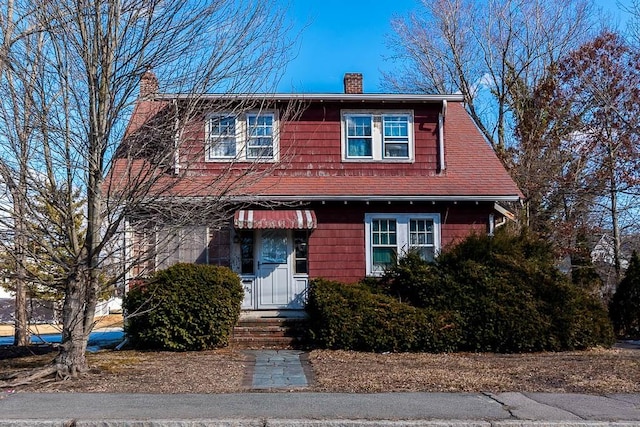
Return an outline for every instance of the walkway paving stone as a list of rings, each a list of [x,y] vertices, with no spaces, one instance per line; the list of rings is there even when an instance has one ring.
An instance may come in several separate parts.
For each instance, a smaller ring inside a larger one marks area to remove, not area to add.
[[[295,350],[255,350],[246,352],[255,357],[255,361],[252,379],[252,389],[303,388],[310,386],[302,364],[300,357],[304,352]]]

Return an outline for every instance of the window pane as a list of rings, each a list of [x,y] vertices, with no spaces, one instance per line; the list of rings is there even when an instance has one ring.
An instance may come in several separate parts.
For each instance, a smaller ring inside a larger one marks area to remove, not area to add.
[[[385,116],[383,120],[384,120],[384,137],[408,137],[408,117],[404,116]]]
[[[385,143],[385,157],[409,157],[408,143]]]
[[[253,259],[254,246],[253,233],[243,233],[240,238],[241,250],[241,274],[254,274],[254,257]]]
[[[432,247],[423,247],[418,250],[418,252],[421,258],[422,259],[426,261],[433,262],[434,260],[434,248]]]
[[[236,153],[236,143],[235,138],[222,138],[217,140],[212,141],[212,145],[210,153],[211,157],[235,157]]]
[[[265,148],[260,147],[256,148],[251,147],[247,149],[247,157],[250,158],[272,158],[273,156],[273,148],[271,147],[263,147]]]
[[[280,229],[275,229],[271,230],[263,230],[262,235],[261,253],[260,256],[261,262],[268,263],[276,263],[283,264],[287,263],[287,256],[288,252],[287,247],[288,240],[286,230]]]
[[[348,143],[348,155],[354,157],[372,157],[372,144],[370,138],[349,138]]]
[[[372,136],[372,118],[369,116],[349,116],[347,119],[347,124],[348,136]]]
[[[396,261],[396,248],[373,248],[373,263],[374,271],[379,271],[383,270],[388,267],[392,266]]]
[[[298,259],[295,264],[296,268],[295,272],[298,274],[304,274],[308,273],[308,271],[307,260]]]

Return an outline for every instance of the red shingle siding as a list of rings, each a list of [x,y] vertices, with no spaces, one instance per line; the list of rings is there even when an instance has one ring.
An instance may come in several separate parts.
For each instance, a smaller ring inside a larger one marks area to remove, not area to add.
[[[321,277],[349,283],[359,281],[365,274],[364,227],[364,215],[361,207],[332,203],[334,204],[313,206],[318,220],[318,227],[312,232],[309,242],[309,271],[311,279]]]
[[[322,104],[313,104],[307,108],[296,121],[281,123],[280,142],[281,164],[276,167],[274,174],[281,176],[303,176],[307,177],[338,176],[405,176],[432,175],[436,173],[437,165],[437,115],[440,104],[384,104],[368,108],[360,104],[326,102]],[[414,110],[415,160],[411,162],[396,163],[390,162],[348,162],[342,160],[341,131],[341,110],[359,110],[357,109]],[[205,138],[205,123],[203,115],[200,120],[188,126],[183,135],[183,140],[195,143],[190,149],[188,144],[184,144],[181,154],[184,163],[188,163],[192,170],[206,170],[210,172],[222,170],[228,165],[224,162],[205,162],[202,144]],[[194,162],[189,159],[189,154],[201,160]],[[242,163],[238,163],[236,167],[242,167]]]
[[[441,220],[441,244],[443,248],[467,236],[472,232],[487,233],[489,215],[492,210],[492,204],[486,203],[477,205],[473,203],[444,204],[418,203],[413,204],[403,203],[394,203],[390,204],[376,203],[367,204],[355,202],[346,204],[337,203],[317,204],[308,207],[314,210],[318,219],[318,227],[310,234],[309,247],[309,272],[311,279],[320,277],[350,283],[357,282],[365,276],[365,234],[364,217],[366,213],[439,213]]]

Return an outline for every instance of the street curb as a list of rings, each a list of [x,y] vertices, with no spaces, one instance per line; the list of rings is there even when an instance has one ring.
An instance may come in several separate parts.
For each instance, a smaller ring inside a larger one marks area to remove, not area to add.
[[[487,427],[636,427],[640,425],[637,421],[549,421],[515,420],[484,421],[474,420],[357,420],[337,419],[327,420],[291,419],[232,419],[226,420],[221,419],[161,420],[96,420],[66,419],[44,420],[31,419],[17,420],[6,420],[0,419],[0,426],[7,427],[326,427]]]

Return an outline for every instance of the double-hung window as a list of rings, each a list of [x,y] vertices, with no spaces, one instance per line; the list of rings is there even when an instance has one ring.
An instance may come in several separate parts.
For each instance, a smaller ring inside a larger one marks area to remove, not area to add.
[[[347,115],[346,118],[347,158],[371,158],[373,154],[373,140],[372,136],[373,122],[373,117],[369,115]]]
[[[425,260],[432,262],[440,247],[440,214],[424,214],[388,213],[382,214],[372,213],[365,216],[366,271],[367,275],[379,275],[392,266],[404,255],[409,251],[414,250]]]
[[[344,161],[412,161],[414,149],[413,120],[413,113],[409,111],[379,110],[343,110],[342,115],[342,157]]]
[[[397,248],[397,225],[395,219],[379,218],[371,219],[371,250],[372,264],[376,270],[382,271],[391,266],[396,262],[398,253]]]
[[[207,134],[207,141],[206,160],[211,161],[227,161],[231,160],[244,161],[273,161],[278,160],[278,119],[275,111],[260,111],[232,115],[224,113],[213,114],[208,117],[206,128]]]
[[[409,116],[405,115],[382,115],[383,127],[382,141],[383,147],[383,158],[409,158]]]
[[[209,125],[209,146],[208,155],[210,159],[221,158],[235,158],[237,150],[236,131],[236,117],[220,115],[217,115],[210,118]]]
[[[247,159],[252,159],[273,158],[274,154],[274,139],[273,135],[274,119],[273,114],[247,114],[248,134],[247,151],[246,155]]]

